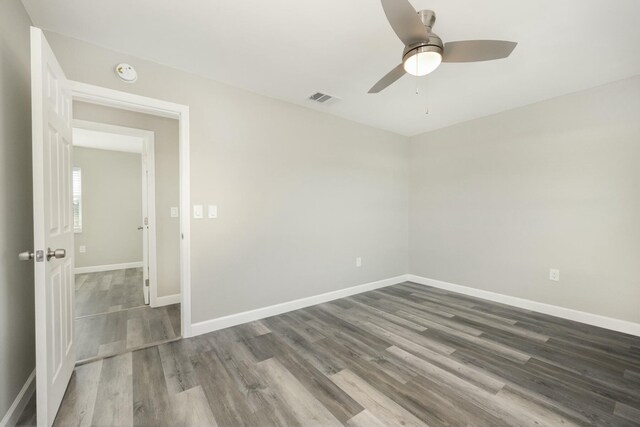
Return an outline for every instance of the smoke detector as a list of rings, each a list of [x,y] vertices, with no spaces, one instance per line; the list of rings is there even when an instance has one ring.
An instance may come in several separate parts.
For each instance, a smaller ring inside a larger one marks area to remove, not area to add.
[[[129,83],[134,83],[137,79],[137,73],[133,66],[126,63],[121,63],[116,66],[115,71],[116,75],[123,81]]]

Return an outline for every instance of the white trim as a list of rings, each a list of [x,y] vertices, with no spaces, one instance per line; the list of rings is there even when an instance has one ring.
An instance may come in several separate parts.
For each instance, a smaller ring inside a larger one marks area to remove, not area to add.
[[[106,265],[102,265],[82,267],[75,267],[74,272],[76,274],[81,274],[110,271],[133,268],[140,268],[143,266],[143,262],[141,261],[139,262],[135,262],[115,264]]]
[[[110,146],[105,141],[101,141],[94,143],[90,146],[76,143],[74,140],[72,145],[79,147],[132,153],[139,154],[143,154],[143,148],[136,144],[139,140],[154,139],[154,132],[147,130],[116,125],[99,122],[88,121],[77,119],[73,119],[72,124],[72,129],[79,129],[99,133],[117,135],[135,138],[135,140],[130,141],[126,141],[126,144],[119,147],[114,146]]]
[[[179,294],[172,294],[174,295],[162,296],[156,296],[155,299],[155,305],[151,305],[153,308],[165,306],[175,304],[177,304],[181,302],[181,295]]]
[[[191,247],[190,230],[190,141],[189,107],[185,107],[180,114],[179,125],[179,147],[180,151],[179,156],[180,192],[180,213],[181,235],[182,239],[180,263],[181,273],[181,319],[182,337],[187,338],[192,336],[191,298],[191,258],[190,251]]]
[[[152,131],[148,139],[144,140],[142,157],[143,213],[142,223],[143,229],[143,279],[148,279],[148,288],[146,283],[143,285],[145,290],[145,303],[153,304],[157,294],[157,234],[156,211],[155,170],[155,135]]]
[[[76,126],[73,126],[73,146],[83,148],[106,151],[110,151],[134,154],[141,154],[143,150],[143,138],[136,136],[132,136],[121,133],[115,133],[91,130]]]
[[[504,304],[529,310],[590,325],[637,336],[640,336],[640,324],[623,320],[590,313],[553,305],[479,289],[469,287],[409,274],[407,280],[419,284],[429,286]]]
[[[84,120],[73,119],[73,128],[81,129],[111,134],[123,135],[142,139],[141,161],[142,185],[142,216],[140,224],[145,227],[142,231],[143,247],[143,258],[142,267],[148,266],[147,271],[143,271],[143,279],[149,279],[149,305],[153,307],[158,306],[155,302],[157,291],[157,252],[156,245],[157,237],[155,193],[155,132],[147,130]],[[144,217],[147,217],[147,225],[144,224]],[[96,270],[100,272],[109,270]],[[93,271],[80,271],[84,273]],[[145,304],[147,301],[145,292]]]
[[[157,233],[156,210],[155,162],[155,141],[152,139],[145,144],[146,180],[147,187],[144,191],[144,198],[147,204],[146,209],[147,221],[148,225],[145,229],[146,239],[146,243],[148,244],[147,255],[148,268],[147,272],[149,281],[149,303],[153,304],[157,294],[158,279],[157,278]]]
[[[153,137],[154,133],[153,131],[121,126],[98,122],[88,121],[76,119],[73,119],[72,123],[72,127],[99,132],[107,133],[137,137],[143,139]],[[76,98],[74,93],[74,99]]]
[[[134,94],[97,86],[85,83],[69,80],[70,86],[73,92],[73,96],[74,100],[137,112],[170,118],[181,119],[184,113],[188,113],[188,106]]]
[[[397,284],[407,281],[407,275],[401,275],[395,277],[329,292],[314,296],[299,299],[253,310],[196,323],[192,325],[192,336],[195,336],[230,327],[300,309],[314,305],[338,299],[373,290]]]
[[[179,125],[180,222],[181,234],[180,260],[181,272],[181,318],[182,338],[191,337],[191,291],[190,236],[190,189],[189,110],[188,106],[160,100],[74,81],[69,81],[74,99],[86,102],[138,112],[178,119]]]
[[[23,411],[33,395],[35,391],[35,368],[31,373],[10,407],[0,422],[0,427],[12,427],[16,425]]]

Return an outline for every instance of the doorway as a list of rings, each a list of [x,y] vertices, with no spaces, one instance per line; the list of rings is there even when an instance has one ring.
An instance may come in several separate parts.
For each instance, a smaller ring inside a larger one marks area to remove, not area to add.
[[[178,123],[178,149],[179,177],[178,181],[179,195],[178,213],[179,265],[178,279],[180,310],[180,329],[182,338],[191,337],[190,258],[189,185],[189,110],[187,106],[145,97],[69,80],[41,30],[31,26],[31,90],[34,247],[20,254],[21,259],[34,262],[34,275],[36,351],[36,384],[37,418],[39,424],[52,425],[77,361],[74,294],[75,288],[74,265],[75,261],[72,190],[72,158],[73,154],[72,133],[72,107],[74,100],[157,116],[176,119]]]
[[[178,127],[175,119],[161,118],[74,101],[74,116],[91,120],[73,119],[73,173],[72,180],[75,253],[75,320],[77,359],[79,364],[129,351],[172,341],[180,337],[179,251],[179,216],[159,213],[156,222],[156,193],[164,204],[171,204],[171,214],[176,213],[179,196],[177,154]],[[162,178],[157,188],[155,178],[156,132],[159,140],[159,170]],[[113,122],[139,126],[145,129],[114,125]],[[161,268],[157,268],[157,252],[162,259]]]
[[[178,179],[174,180],[177,185],[178,198],[177,203],[172,202],[170,207],[156,205],[156,210],[164,216],[168,214],[178,222],[178,245],[173,256],[177,261],[177,293],[166,295],[158,293],[158,286],[153,286],[154,276],[162,266],[163,262],[157,260],[156,269],[153,268],[154,257],[150,257],[150,270],[149,307],[157,307],[180,303],[180,337],[185,338],[191,336],[190,266],[189,177],[190,173],[189,150],[189,107],[182,105],[74,81],[69,81],[74,106],[85,104],[126,112],[138,113],[150,117],[173,119],[177,124],[177,150],[174,154],[174,159],[178,164]],[[96,122],[101,118],[99,114],[91,116],[83,116],[82,120]],[[154,135],[154,152],[153,156],[157,164],[158,135]],[[149,181],[153,183],[163,177],[156,167],[154,180]],[[157,246],[153,243],[154,234],[150,233],[150,247]],[[156,214],[156,220],[160,220],[161,216]]]
[[[133,304],[149,306],[152,292],[157,299],[155,171],[155,135],[154,131],[121,126],[94,121],[75,119],[73,125],[74,162],[72,182],[75,243],[75,274],[141,268],[142,277],[123,304],[112,304],[109,309],[130,308]],[[94,204],[90,210],[83,201],[83,180],[82,165],[84,161],[103,170],[99,173],[94,170],[91,182],[97,192],[91,200]],[[113,218],[112,212],[101,212],[99,208],[111,205],[105,196],[113,193],[113,207],[118,206],[120,222]],[[95,250],[102,252],[100,257],[87,252],[87,240],[93,240]],[[99,224],[88,231],[91,236],[85,234],[84,222],[93,219]],[[100,309],[85,309],[76,302],[76,318],[89,310],[98,313]],[[119,240],[129,240],[129,244],[121,244],[116,247],[111,243]],[[119,190],[115,180],[127,185],[121,186],[125,194]],[[87,218],[85,210],[89,211],[92,218]],[[114,302],[103,301],[103,306]],[[112,226],[105,226],[105,222],[110,222]],[[93,217],[101,215],[103,220]],[[137,233],[131,233],[134,226]],[[98,116],[101,111],[93,111]]]

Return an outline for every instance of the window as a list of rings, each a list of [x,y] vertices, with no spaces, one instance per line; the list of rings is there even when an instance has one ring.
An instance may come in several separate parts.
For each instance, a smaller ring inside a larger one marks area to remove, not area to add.
[[[72,189],[73,211],[73,218],[74,232],[78,233],[82,233],[82,195],[81,172],[81,168],[77,167],[73,167],[72,172]]]

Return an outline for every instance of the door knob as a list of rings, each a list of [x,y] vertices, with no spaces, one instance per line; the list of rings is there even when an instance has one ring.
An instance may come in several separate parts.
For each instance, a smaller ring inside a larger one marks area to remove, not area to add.
[[[31,251],[25,251],[20,253],[19,253],[18,257],[20,261],[28,261],[33,259],[34,257],[34,253]]]
[[[65,258],[66,254],[66,250],[64,249],[59,249],[53,250],[49,248],[48,247],[47,254],[47,261],[50,261],[52,257],[53,258],[60,259]]]

